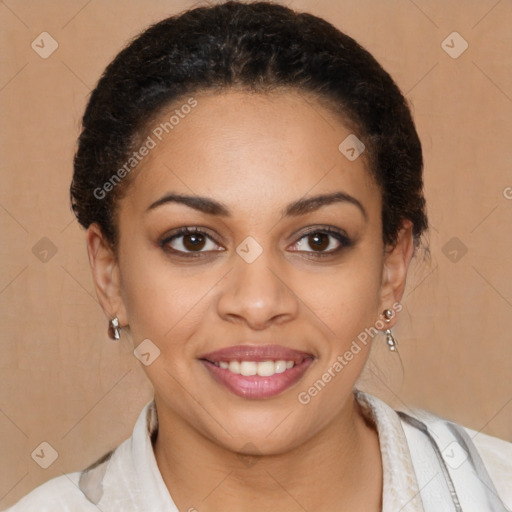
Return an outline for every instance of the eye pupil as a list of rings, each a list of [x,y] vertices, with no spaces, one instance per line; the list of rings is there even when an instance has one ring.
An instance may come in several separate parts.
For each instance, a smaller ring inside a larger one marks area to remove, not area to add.
[[[205,241],[205,237],[202,236],[197,234],[189,234],[189,235],[183,237],[183,243],[184,247],[188,250],[202,249],[204,247]]]
[[[315,248],[320,250],[324,250],[329,244],[329,240],[327,235],[323,233],[316,233],[309,236],[309,242],[311,246]]]

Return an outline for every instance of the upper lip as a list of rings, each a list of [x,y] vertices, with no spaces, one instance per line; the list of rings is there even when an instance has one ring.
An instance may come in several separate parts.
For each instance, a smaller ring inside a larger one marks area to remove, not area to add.
[[[205,354],[198,358],[203,359],[215,363],[223,361],[240,360],[258,362],[272,360],[281,360],[292,361],[299,363],[309,357],[313,357],[312,354],[278,345],[239,345],[228,347]]]

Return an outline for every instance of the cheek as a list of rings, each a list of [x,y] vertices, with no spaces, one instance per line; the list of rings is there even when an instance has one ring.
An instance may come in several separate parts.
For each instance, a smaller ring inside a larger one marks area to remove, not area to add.
[[[297,293],[302,297],[307,297],[307,305],[330,329],[330,333],[340,343],[346,342],[348,337],[355,336],[362,330],[373,325],[377,319],[380,295],[381,268],[377,257],[371,258],[364,255],[362,251],[358,251],[344,264],[327,276],[307,276],[302,279],[302,286],[297,284]],[[299,278],[296,283],[301,283]]]
[[[204,309],[208,303],[208,291],[212,289],[219,278],[214,275],[210,275],[206,272],[187,275],[186,269],[174,267],[163,259],[154,257],[154,250],[150,258],[137,257],[141,252],[133,251],[124,258],[121,268],[123,296],[132,338],[135,345],[148,338],[155,342],[163,352],[168,349],[174,351],[179,350],[195,327],[199,326],[204,315]]]
[[[146,338],[158,340],[163,337],[168,330],[183,316],[186,303],[181,287],[164,268],[144,256],[144,252],[132,247],[130,249],[124,248],[124,257],[121,263],[121,269],[123,296],[132,337],[135,344]]]
[[[378,265],[363,265],[366,272],[354,272],[355,267],[340,272],[322,287],[322,292],[312,298],[312,303],[320,306],[314,311],[322,321],[323,331],[326,335],[321,356],[313,370],[297,392],[298,403],[308,407],[303,410],[310,418],[314,418],[321,423],[328,421],[340,407],[340,399],[347,396],[359,377],[368,357],[372,341],[376,334],[375,323],[378,319],[379,291],[379,282],[380,274]]]

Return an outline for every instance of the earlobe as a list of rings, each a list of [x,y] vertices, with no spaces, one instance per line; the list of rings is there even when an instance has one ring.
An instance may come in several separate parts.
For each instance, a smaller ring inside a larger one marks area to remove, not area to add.
[[[109,320],[117,316],[122,327],[127,324],[126,313],[121,291],[121,285],[119,268],[116,256],[108,241],[105,238],[98,224],[94,223],[89,226],[86,232],[86,240],[88,256],[97,296],[101,306]]]
[[[392,247],[387,247],[384,256],[381,289],[381,310],[393,308],[393,305],[401,301],[405,288],[408,269],[414,252],[413,235],[412,231],[413,225],[410,220],[404,220],[403,225],[398,235],[396,244]],[[396,314],[389,324],[391,328],[396,322]]]

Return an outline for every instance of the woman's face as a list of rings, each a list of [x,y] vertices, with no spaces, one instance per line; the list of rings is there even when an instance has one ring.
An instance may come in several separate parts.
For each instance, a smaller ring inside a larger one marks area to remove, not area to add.
[[[165,112],[149,131],[151,149],[138,166],[135,181],[119,205],[119,257],[113,275],[119,286],[119,296],[110,291],[109,313],[117,314],[136,347],[141,344],[145,371],[153,384],[160,415],[187,426],[214,442],[235,451],[281,452],[299,445],[336,419],[350,414],[352,388],[367,358],[372,336],[361,334],[375,325],[383,308],[391,308],[401,295],[398,283],[403,277],[403,258],[395,256],[396,266],[387,268],[382,242],[381,195],[367,169],[364,153],[351,162],[338,147],[352,133],[337,117],[304,94],[289,91],[266,96],[239,92],[194,95],[197,104],[191,109],[177,107]],[[177,108],[181,114],[166,131],[162,127]],[[182,227],[198,233],[177,233]]]

